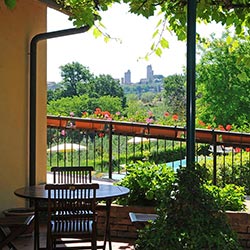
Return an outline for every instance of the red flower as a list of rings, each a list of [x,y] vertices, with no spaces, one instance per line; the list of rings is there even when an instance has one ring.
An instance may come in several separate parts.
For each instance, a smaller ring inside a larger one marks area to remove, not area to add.
[[[246,150],[245,148],[246,152],[250,152],[250,148],[246,148]]]
[[[235,147],[235,153],[240,153],[241,152],[241,148],[237,147],[236,149]]]
[[[102,111],[101,110],[100,108],[96,108],[94,114],[96,115],[100,115]]]
[[[164,115],[166,117],[167,117],[171,114],[169,112],[165,112]]]
[[[178,120],[178,115],[176,114],[175,113],[172,117],[173,120],[176,121]]]
[[[198,121],[199,125],[204,126],[206,126],[206,124],[202,121],[200,120]]]
[[[106,135],[104,133],[100,133],[97,135],[101,138],[102,138]]]
[[[84,112],[82,112],[83,117],[84,116],[88,116],[88,114],[85,110]]]
[[[225,127],[224,129],[223,125],[220,125],[218,126],[219,130],[224,131],[225,131]]]
[[[227,126],[226,124],[226,130],[229,131],[232,129],[232,125],[228,124]]]

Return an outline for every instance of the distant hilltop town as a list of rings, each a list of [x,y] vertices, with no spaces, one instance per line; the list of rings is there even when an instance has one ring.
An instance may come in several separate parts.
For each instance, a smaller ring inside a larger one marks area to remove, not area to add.
[[[139,83],[142,84],[158,83],[162,83],[163,82],[164,76],[162,75],[154,75],[154,72],[151,65],[148,65],[146,71],[147,69],[147,73],[146,78],[144,78],[140,79]],[[124,73],[124,78],[121,79],[121,84],[134,84],[131,81],[131,72],[129,69],[128,71]]]
[[[124,77],[120,79],[115,79],[117,80],[123,85],[143,84],[158,84],[162,85],[164,80],[164,76],[162,75],[154,75],[154,72],[151,65],[148,65],[146,69],[147,71],[146,78],[144,78],[140,79],[140,81],[136,83],[132,83],[131,80],[131,72],[129,69],[128,71],[124,73]],[[55,90],[57,87],[58,89],[58,83],[49,81],[47,83],[47,89],[50,90]]]

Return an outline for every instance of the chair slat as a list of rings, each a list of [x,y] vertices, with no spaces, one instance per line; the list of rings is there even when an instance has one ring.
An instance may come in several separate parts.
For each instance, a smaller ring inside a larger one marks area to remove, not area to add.
[[[81,166],[75,167],[71,166],[73,167],[53,167],[52,166],[51,171],[53,174],[53,183],[63,184],[64,183],[80,184],[87,183],[91,183],[92,181],[92,171],[95,169],[91,166]]]

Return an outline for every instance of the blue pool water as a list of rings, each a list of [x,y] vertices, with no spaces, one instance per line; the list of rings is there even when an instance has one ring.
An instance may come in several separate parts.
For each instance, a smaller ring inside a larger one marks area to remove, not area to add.
[[[180,167],[181,165],[182,167],[186,166],[186,159],[187,158],[171,162],[166,163],[166,165],[170,167],[176,172]],[[196,161],[198,162],[200,160],[205,158],[202,156],[198,156],[200,157],[196,157]],[[209,159],[213,159],[210,157],[206,157],[207,161]]]
[[[186,166],[186,159],[182,159],[180,160],[179,160],[171,162],[166,163],[166,165],[170,167],[176,172],[178,168],[179,170],[180,166]]]

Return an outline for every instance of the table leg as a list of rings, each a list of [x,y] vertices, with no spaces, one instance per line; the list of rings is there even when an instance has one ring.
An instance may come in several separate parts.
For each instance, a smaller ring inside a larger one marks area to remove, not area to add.
[[[35,200],[35,212],[34,225],[35,223],[34,227],[35,225],[34,232],[34,250],[38,250],[40,246],[39,245],[39,201],[37,200]]]
[[[111,201],[110,199],[106,201],[106,221],[105,228],[104,243],[104,247],[103,249],[105,250],[106,248],[106,244],[108,240],[109,244],[109,250],[112,250],[111,234],[110,231],[110,214],[112,199]]]

